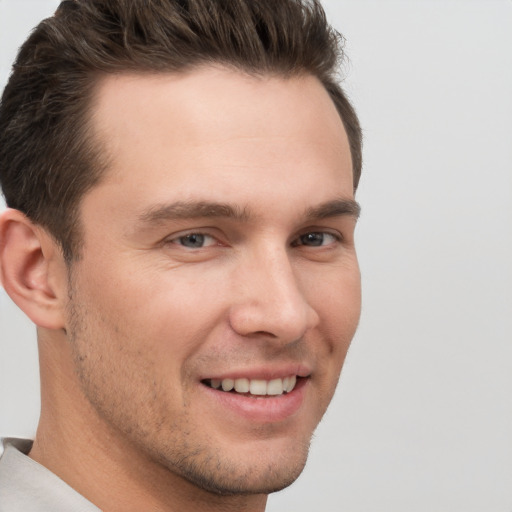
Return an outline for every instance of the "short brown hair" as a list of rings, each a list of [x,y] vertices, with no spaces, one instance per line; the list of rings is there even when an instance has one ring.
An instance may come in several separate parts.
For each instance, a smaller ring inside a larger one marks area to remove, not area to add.
[[[353,183],[356,190],[361,170],[361,131],[356,114],[338,83],[336,74],[343,57],[343,38],[326,21],[325,14],[318,0],[66,0],[61,3],[54,16],[41,22],[20,49],[0,104],[0,181],[8,206],[20,210],[36,223],[44,226],[60,244],[68,262],[79,255],[79,203],[84,194],[98,182],[106,167],[98,141],[94,141],[89,125],[89,108],[95,85],[101,75],[124,72],[177,72],[207,63],[221,63],[250,73],[292,76],[306,73],[318,77],[336,105],[348,135],[353,165]]]

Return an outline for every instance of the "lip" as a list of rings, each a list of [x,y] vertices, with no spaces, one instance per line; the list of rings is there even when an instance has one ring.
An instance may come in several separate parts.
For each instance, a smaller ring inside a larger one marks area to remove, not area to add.
[[[225,373],[202,375],[199,380],[216,379],[220,380],[227,379],[231,379],[235,380],[240,378],[268,380],[272,380],[278,378],[284,378],[295,374],[298,377],[309,377],[312,371],[306,366],[302,364],[295,364],[272,368],[256,368],[232,370]]]
[[[297,414],[304,402],[307,388],[309,384],[309,378],[299,378],[295,387],[291,392],[276,396],[255,397],[231,392],[226,392],[211,388],[201,383],[202,391],[208,395],[208,399],[215,403],[224,411],[228,414],[233,414],[255,423],[275,423],[282,422],[292,417]],[[260,379],[262,374],[259,372]],[[246,376],[247,372],[242,374]]]

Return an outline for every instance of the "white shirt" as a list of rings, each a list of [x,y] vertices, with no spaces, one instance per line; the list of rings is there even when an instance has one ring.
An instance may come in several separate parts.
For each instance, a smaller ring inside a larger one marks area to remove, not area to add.
[[[53,473],[26,455],[30,450],[32,442],[24,439],[0,438],[0,512],[102,512]]]

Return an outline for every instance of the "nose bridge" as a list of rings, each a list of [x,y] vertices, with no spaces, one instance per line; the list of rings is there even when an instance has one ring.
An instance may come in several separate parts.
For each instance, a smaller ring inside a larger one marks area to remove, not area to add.
[[[292,342],[301,338],[306,331],[315,325],[318,319],[315,311],[308,302],[295,273],[291,259],[285,247],[280,247],[276,244],[268,243],[251,252],[244,264],[243,279],[244,284],[241,288],[241,295],[232,317],[232,326],[242,335],[266,334],[286,342]]]

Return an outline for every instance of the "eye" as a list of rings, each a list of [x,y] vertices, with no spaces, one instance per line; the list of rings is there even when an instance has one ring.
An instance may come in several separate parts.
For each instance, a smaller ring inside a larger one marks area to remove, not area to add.
[[[216,239],[209,235],[200,233],[190,233],[171,240],[171,244],[172,243],[185,247],[195,249],[203,248],[209,246],[216,244]]]
[[[295,246],[299,246],[318,247],[330,245],[336,243],[341,239],[333,234],[325,232],[310,232],[300,236],[293,244]]]

